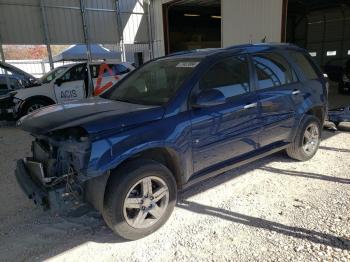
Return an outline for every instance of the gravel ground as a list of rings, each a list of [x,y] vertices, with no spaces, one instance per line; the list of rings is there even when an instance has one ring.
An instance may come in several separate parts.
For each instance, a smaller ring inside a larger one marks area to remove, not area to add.
[[[64,217],[44,212],[34,207],[30,201],[26,199],[16,183],[13,173],[16,159],[29,155],[31,137],[13,127],[0,128],[0,200],[0,261],[41,261],[46,259],[56,261],[174,261],[200,261],[205,260],[230,261],[350,261],[350,132],[350,126],[344,126],[344,132],[324,132],[324,138],[319,151],[312,161],[301,163],[291,161],[281,152],[249,165],[226,173],[182,193],[174,212],[167,224],[154,234],[141,240],[130,242],[123,242],[114,236],[97,213],[90,211]]]

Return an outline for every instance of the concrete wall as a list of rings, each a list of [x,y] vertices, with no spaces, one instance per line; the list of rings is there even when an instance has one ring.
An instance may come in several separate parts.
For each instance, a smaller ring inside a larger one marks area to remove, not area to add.
[[[222,16],[222,43],[223,47],[232,45],[253,42],[251,43],[260,42],[266,35],[266,42],[281,42],[282,10],[282,0],[221,0]]]
[[[156,57],[163,56],[165,53],[164,38],[163,17],[163,13],[162,8],[163,4],[173,1],[171,0],[153,0],[152,3],[152,13],[151,15],[152,19],[152,23],[153,29],[152,27],[153,43],[154,57]]]
[[[222,10],[222,46],[224,47],[237,44],[253,42],[260,42],[266,35],[266,41],[273,42],[281,42],[282,11],[282,0],[221,0]],[[170,2],[173,0],[153,0],[153,45],[155,57],[164,55],[164,34],[163,23],[162,4]]]

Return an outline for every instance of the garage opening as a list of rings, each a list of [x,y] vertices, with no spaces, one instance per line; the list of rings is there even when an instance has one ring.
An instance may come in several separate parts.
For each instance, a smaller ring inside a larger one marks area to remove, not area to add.
[[[167,54],[180,51],[204,48],[214,48],[221,47],[221,5],[220,0],[182,0],[180,1],[174,1],[163,5],[164,30],[165,42],[165,50]]]
[[[313,58],[328,76],[330,80],[330,108],[350,105],[350,96],[344,94],[346,90],[343,90],[345,76],[350,72],[350,2],[347,0],[338,0],[334,1],[324,0],[288,0],[287,35],[287,42],[294,43],[308,50]]]

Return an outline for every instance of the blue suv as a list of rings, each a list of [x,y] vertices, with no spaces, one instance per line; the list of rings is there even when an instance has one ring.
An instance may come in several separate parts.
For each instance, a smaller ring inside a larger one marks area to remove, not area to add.
[[[179,53],[149,62],[118,83],[101,97],[50,106],[38,110],[20,119],[18,125],[33,135],[32,156],[18,161],[16,171],[17,180],[26,194],[36,203],[47,209],[75,208],[77,203],[88,203],[100,211],[109,227],[117,234],[126,239],[137,239],[152,233],[163,225],[172,213],[177,197],[177,191],[241,165],[284,149],[289,157],[301,161],[309,160],[314,156],[319,146],[322,128],[326,113],[327,97],[326,80],[307,52],[295,46],[287,44],[259,44]]]

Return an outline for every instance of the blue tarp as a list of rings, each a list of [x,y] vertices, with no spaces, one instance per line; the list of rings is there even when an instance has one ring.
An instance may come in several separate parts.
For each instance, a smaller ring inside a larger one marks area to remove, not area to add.
[[[53,57],[53,61],[55,62],[62,61],[68,61],[87,60],[87,46],[83,44],[76,44],[78,45],[73,45],[68,48],[64,50],[59,54]],[[102,46],[97,44],[93,44],[92,46],[91,44],[91,56],[92,60],[120,60],[120,57],[121,53],[119,52],[110,51]]]

